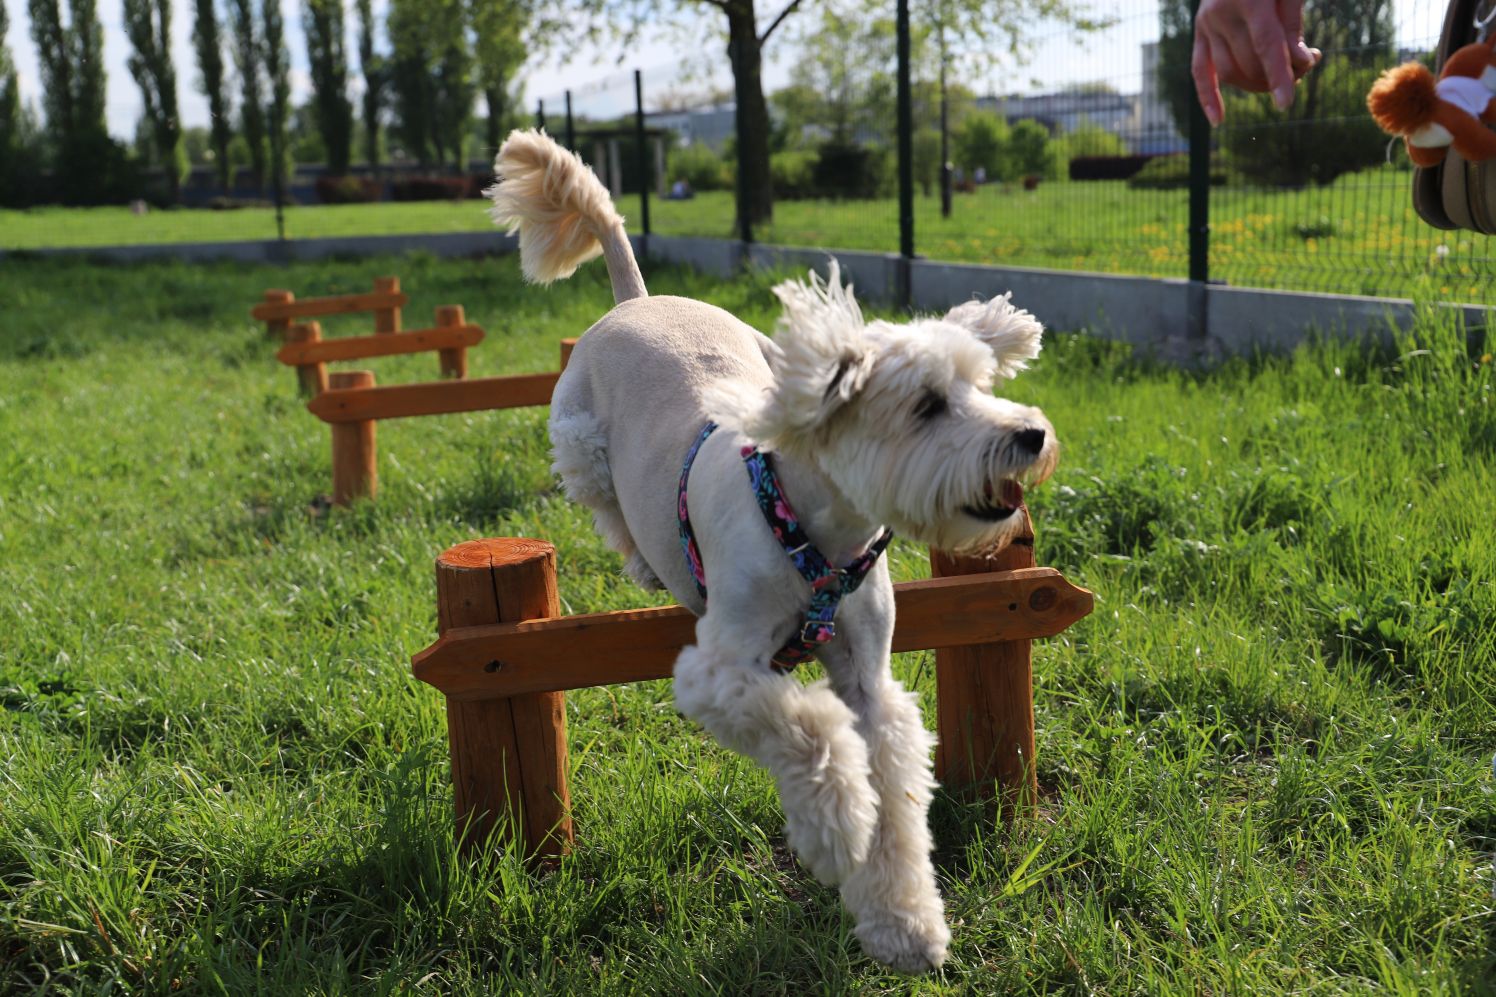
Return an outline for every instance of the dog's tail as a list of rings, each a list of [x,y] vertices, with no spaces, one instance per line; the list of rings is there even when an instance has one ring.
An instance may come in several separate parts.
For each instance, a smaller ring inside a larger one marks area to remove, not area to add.
[[[518,233],[522,270],[528,280],[544,284],[570,276],[579,265],[603,253],[617,303],[648,295],[624,227],[624,219],[615,211],[608,191],[583,161],[538,130],[514,130],[504,142],[494,162],[498,183],[484,192],[493,200],[492,217],[496,223]]]

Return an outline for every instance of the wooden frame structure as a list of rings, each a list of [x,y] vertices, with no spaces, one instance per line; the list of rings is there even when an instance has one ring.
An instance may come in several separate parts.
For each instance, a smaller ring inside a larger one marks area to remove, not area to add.
[[[301,393],[313,396],[328,389],[327,379],[318,366],[327,362],[365,359],[432,350],[438,352],[440,376],[445,379],[464,379],[467,371],[466,350],[484,339],[483,329],[466,323],[461,305],[438,306],[434,328],[402,331],[402,310],[409,300],[401,290],[398,276],[375,278],[373,292],[298,300],[290,290],[266,290],[263,301],[251,310],[252,317],[266,323],[267,334],[285,343],[276,356],[285,365],[297,367]],[[373,313],[374,327],[373,335],[323,340],[320,323],[308,319],[363,312]]]
[[[458,841],[470,853],[490,842],[521,846],[527,856],[542,858],[565,854],[575,842],[568,783],[564,692],[571,689],[669,677],[680,649],[694,640],[695,618],[681,606],[559,617],[555,547],[542,540],[507,538],[470,541],[450,548],[436,560],[439,639],[411,659],[415,677],[438,688],[446,697]],[[1024,528],[1008,547],[983,558],[958,558],[931,553],[936,578],[897,584],[893,651],[936,649],[938,731],[937,777],[956,792],[981,797],[1001,790],[1009,813],[1032,807],[1036,798],[1031,640],[1058,634],[1092,610],[1093,596],[1050,568],[1034,567],[1027,510],[1023,508]]]
[[[327,374],[318,353],[298,352],[288,355],[314,369],[310,380],[319,387],[306,407],[331,427],[333,475],[332,504],[345,506],[360,498],[375,498],[377,491],[376,425],[379,420],[548,405],[560,372],[550,372],[377,387],[372,371],[350,371]],[[438,317],[450,320],[444,328],[457,332],[477,328],[464,324],[461,306],[445,306]],[[560,342],[560,365],[563,370],[576,340],[571,337]],[[319,346],[313,337],[296,345]],[[324,344],[331,347],[346,341],[336,340]],[[417,333],[401,333],[401,340]]]

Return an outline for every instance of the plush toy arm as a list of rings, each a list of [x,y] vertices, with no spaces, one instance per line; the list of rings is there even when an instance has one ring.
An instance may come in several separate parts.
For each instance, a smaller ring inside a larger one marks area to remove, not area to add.
[[[1496,133],[1482,124],[1480,120],[1446,105],[1449,113],[1440,113],[1439,123],[1449,130],[1453,137],[1452,146],[1469,162],[1480,162],[1496,159]],[[1489,105],[1486,114],[1491,112]]]

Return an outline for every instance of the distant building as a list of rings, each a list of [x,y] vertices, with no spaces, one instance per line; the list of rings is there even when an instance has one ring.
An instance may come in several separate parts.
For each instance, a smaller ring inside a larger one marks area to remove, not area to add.
[[[721,153],[728,140],[735,135],[735,107],[727,105],[718,107],[693,110],[659,112],[646,114],[646,122],[652,128],[662,129],[674,133],[680,146],[702,143],[717,153]]]
[[[1176,130],[1167,104],[1162,98],[1157,78],[1158,46],[1156,42],[1142,44],[1142,87],[1140,93],[1126,94],[1103,89],[1064,91],[1032,95],[990,96],[976,99],[976,107],[1002,116],[1009,124],[1024,120],[1037,121],[1054,135],[1072,132],[1083,126],[1099,127],[1121,138],[1133,154],[1161,154],[1186,150],[1187,142]]]

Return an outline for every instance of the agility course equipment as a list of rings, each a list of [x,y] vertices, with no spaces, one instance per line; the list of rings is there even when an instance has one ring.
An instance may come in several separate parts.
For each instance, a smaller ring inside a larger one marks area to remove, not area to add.
[[[560,371],[378,387],[370,370],[315,374],[313,379],[326,387],[309,402],[306,408],[331,426],[333,473],[332,504],[345,506],[358,498],[375,498],[377,491],[376,425],[379,420],[548,405]],[[560,342],[560,363],[563,370],[576,340],[571,337]],[[461,306],[449,306],[461,326]]]
[[[570,810],[564,694],[566,690],[669,677],[680,649],[694,640],[695,617],[679,606],[560,617],[555,547],[540,539],[504,538],[467,541],[448,549],[436,560],[438,640],[412,657],[413,676],[438,688],[446,697],[458,840],[469,853],[491,840],[521,847],[529,857],[544,858],[567,853],[576,839]],[[980,797],[1001,791],[1008,814],[1035,805],[1036,793],[1031,641],[1058,634],[1092,610],[1093,594],[1068,582],[1056,569],[1033,566],[1033,534],[1025,507],[1023,528],[1007,547],[980,558],[931,553],[934,578],[897,584],[894,652],[936,649],[937,730],[936,776],[953,792]]]
[[[285,343],[277,355],[280,362],[297,368],[301,392],[310,396],[328,388],[324,375],[319,383],[318,363],[353,360],[436,350],[441,378],[464,379],[467,371],[466,349],[483,341],[483,329],[465,322],[461,306],[450,305],[437,308],[435,328],[402,332],[402,309],[409,299],[401,290],[398,276],[375,278],[373,292],[298,300],[292,291],[280,289],[266,290],[263,301],[251,310],[252,317],[266,323],[266,334]],[[320,322],[300,320],[366,312],[373,313],[374,335],[322,340]]]

